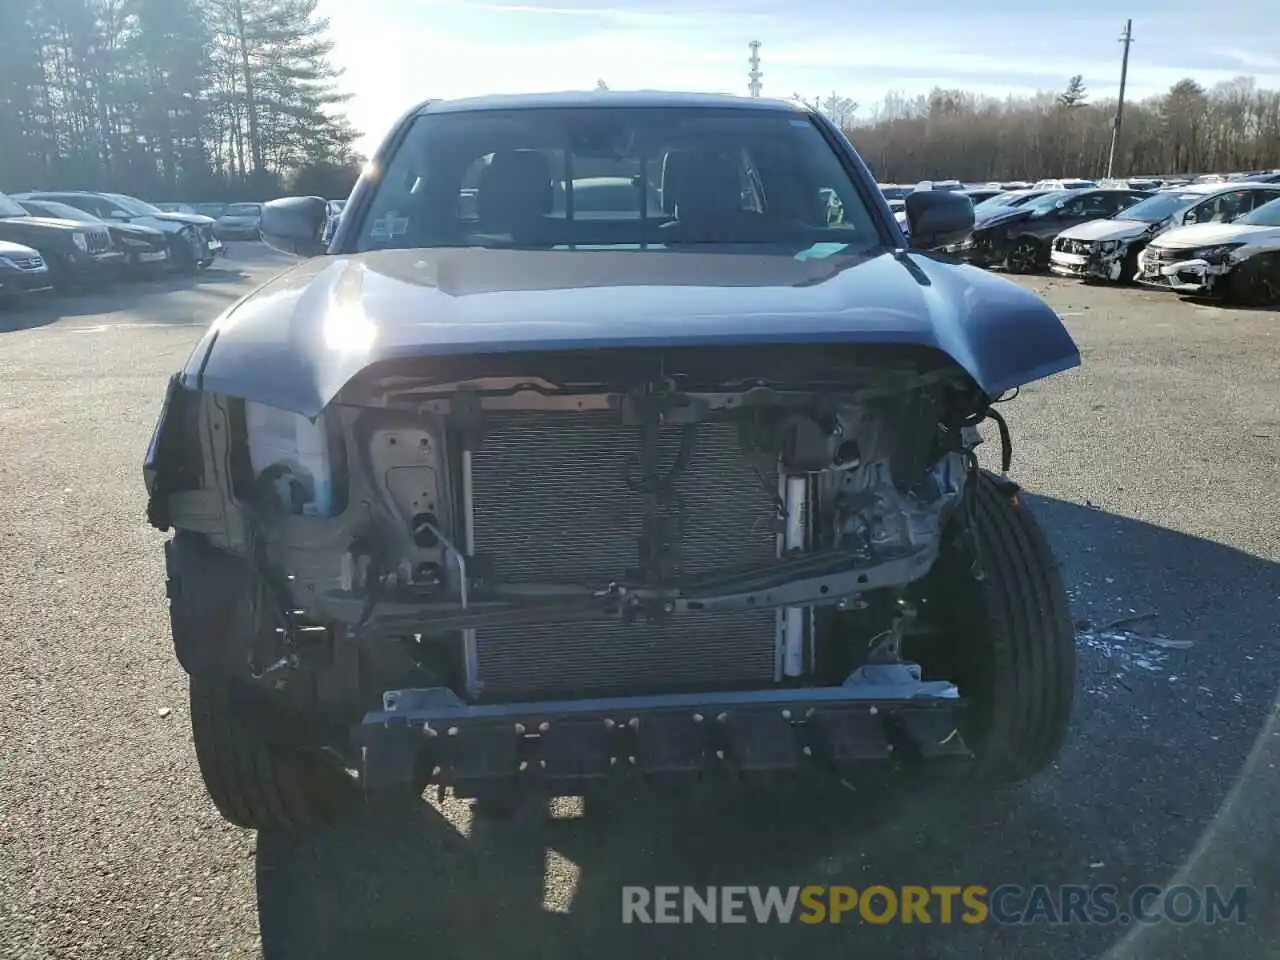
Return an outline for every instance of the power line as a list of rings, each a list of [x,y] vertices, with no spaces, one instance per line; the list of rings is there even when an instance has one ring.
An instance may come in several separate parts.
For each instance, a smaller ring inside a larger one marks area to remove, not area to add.
[[[1127,19],[1124,32],[1119,41],[1124,45],[1118,101],[1113,126],[1106,174],[1107,178],[1112,178],[1117,143],[1122,124],[1130,47],[1133,41],[1132,32],[1132,19]]]
[[[749,82],[749,92],[751,97],[759,97],[761,93],[761,79],[763,75],[760,69],[760,63],[759,50],[761,46],[760,41],[754,40],[749,43],[751,54],[749,60],[750,69],[748,74]]]

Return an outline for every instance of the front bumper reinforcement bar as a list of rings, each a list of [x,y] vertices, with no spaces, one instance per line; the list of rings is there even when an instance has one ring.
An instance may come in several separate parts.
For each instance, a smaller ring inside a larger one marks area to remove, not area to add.
[[[573,795],[590,782],[629,775],[658,780],[717,773],[764,774],[815,768],[837,773],[865,761],[925,761],[943,757],[966,758],[971,754],[958,729],[966,704],[946,682],[920,682],[918,668],[900,665],[915,672],[873,675],[858,671],[843,686],[475,705],[463,703],[447,688],[386,691],[382,710],[368,713],[357,731],[362,781],[368,795],[421,789],[430,784],[452,787],[460,797],[541,789],[553,795]]]

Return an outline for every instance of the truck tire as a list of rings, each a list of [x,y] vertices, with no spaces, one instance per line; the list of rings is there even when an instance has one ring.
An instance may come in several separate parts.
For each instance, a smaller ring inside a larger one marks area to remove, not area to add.
[[[224,819],[241,827],[295,834],[331,823],[357,806],[361,798],[357,786],[312,753],[271,744],[230,693],[229,685],[207,678],[191,677],[189,686],[192,732],[199,767],[210,798]]]
[[[1074,702],[1076,686],[1076,653],[1074,629],[1060,572],[1048,542],[1014,485],[983,472],[978,475],[974,497],[974,528],[981,579],[974,579],[973,556],[946,555],[939,564],[938,597],[947,637],[939,673],[956,683],[969,706],[961,732],[975,756],[962,767],[964,779],[985,783],[1009,783],[1027,779],[1054,761],[1064,741]]]
[[[199,269],[199,257],[197,251],[198,242],[196,232],[192,229],[184,228],[171,238],[170,245],[170,262],[180,274],[195,274]]]

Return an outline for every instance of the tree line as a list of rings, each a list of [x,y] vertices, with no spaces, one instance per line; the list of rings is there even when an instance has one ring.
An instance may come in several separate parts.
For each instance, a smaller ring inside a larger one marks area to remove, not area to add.
[[[1098,177],[1106,174],[1117,104],[1113,99],[1091,102],[1082,77],[1076,76],[1060,94],[1045,93],[1029,98],[994,99],[955,89],[939,89],[913,99],[891,92],[866,120],[843,124],[851,139],[880,181],[909,183],[927,179],[953,178],[971,181],[1019,180],[1069,176]],[[1280,168],[1280,90],[1260,89],[1252,78],[1242,77],[1207,89],[1192,79],[1181,80],[1163,94],[1125,105],[1113,163],[1113,176],[1242,172]],[[834,94],[820,105],[837,104],[843,117],[849,114],[848,104]]]
[[[317,0],[3,0],[0,4],[0,190],[47,189],[115,190],[154,200],[263,200],[289,189],[330,196],[346,196],[361,161],[351,149],[358,136],[342,112],[347,96],[338,89],[339,71],[331,64],[327,21],[316,14]]]
[[[352,146],[358,135],[345,117],[325,19],[316,15],[317,0],[6,0],[0,4],[0,189],[115,189],[156,199],[264,199],[288,191],[345,196],[359,168]],[[892,92],[862,120],[853,101],[834,93],[814,101],[847,131],[880,180],[908,182],[933,178],[996,180],[1105,175],[1117,103],[1111,99],[1091,102],[1082,77],[1074,76],[1061,93],[996,99],[956,89],[939,89],[915,98]],[[1113,166],[1115,176],[1201,173],[1280,168],[1280,94],[1244,77],[1207,89],[1192,79],[1181,80],[1162,95],[1126,104]]]

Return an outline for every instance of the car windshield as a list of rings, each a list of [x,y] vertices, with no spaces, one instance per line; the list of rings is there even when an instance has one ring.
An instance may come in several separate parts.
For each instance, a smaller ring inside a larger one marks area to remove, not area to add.
[[[148,216],[158,214],[163,212],[153,205],[126,195],[110,193],[104,195],[132,214],[138,216]]]
[[[1276,199],[1262,205],[1235,222],[1240,224],[1273,227],[1280,227],[1280,199]]]
[[[975,215],[979,218],[1000,208],[1017,207],[1025,205],[1040,196],[1044,196],[1044,191],[1017,190],[1002,193],[974,205]]]
[[[1178,193],[1157,193],[1122,211],[1117,217],[1121,219],[1151,223],[1161,222],[1181,209],[1197,201],[1206,199],[1206,194],[1180,192]]]
[[[229,205],[223,212],[223,216],[257,216],[260,212],[260,206],[256,203],[238,203]]]
[[[90,213],[60,202],[46,201],[28,201],[24,200],[20,203],[32,214],[38,216],[57,218],[82,222],[101,222],[99,218]]]
[[[980,214],[996,208],[1006,206],[1019,195],[1017,192],[1012,191],[997,194],[985,200],[981,201],[974,206],[975,214]]]
[[[19,204],[3,194],[0,194],[0,217],[24,217],[30,215]]]
[[[715,244],[772,246],[796,252],[822,244],[825,252],[868,250],[883,243],[869,207],[837,155],[808,116],[783,109],[610,107],[473,111],[424,115],[416,119],[381,179],[353,242],[358,250],[455,246],[533,247],[543,249],[643,249]]]
[[[1023,209],[1029,210],[1034,214],[1043,214],[1055,209],[1058,203],[1062,202],[1074,195],[1076,191],[1063,189],[1049,192],[1021,205]]]

